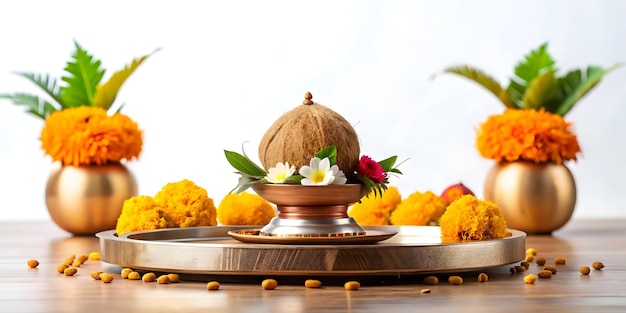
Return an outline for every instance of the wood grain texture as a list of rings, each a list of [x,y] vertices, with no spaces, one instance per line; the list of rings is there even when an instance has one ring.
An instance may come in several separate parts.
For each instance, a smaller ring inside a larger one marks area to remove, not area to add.
[[[344,278],[320,277],[294,277],[283,280],[278,279],[279,285],[275,290],[263,290],[259,284],[264,277],[242,275],[240,282],[222,282],[219,291],[206,291],[206,282],[220,277],[210,276],[183,276],[180,283],[163,285],[120,279],[120,267],[91,260],[84,262],[75,276],[67,277],[56,272],[56,267],[70,255],[86,254],[100,249],[98,238],[92,237],[73,237],[50,222],[0,222],[0,312],[171,312],[175,311],[250,312],[414,312],[422,311],[465,312],[626,312],[626,221],[622,220],[574,220],[551,236],[528,236],[525,246],[534,248],[552,264],[558,255],[567,259],[566,265],[557,265],[558,273],[549,279],[539,279],[532,286],[523,282],[523,276],[530,273],[536,274],[541,267],[533,263],[525,273],[511,274],[508,265],[487,270],[489,282],[477,283],[477,273],[460,273],[466,281],[461,285],[449,285],[446,278],[453,273],[439,274],[440,284],[429,286],[421,284],[423,276],[389,277],[356,277],[363,284],[359,290],[349,291],[343,289]],[[115,280],[108,285],[92,279],[88,274],[99,269],[116,274]],[[595,261],[602,261],[606,267],[600,271],[592,270],[589,276],[582,276],[578,270],[581,265],[590,265]],[[303,282],[305,278],[319,278],[324,285],[318,289],[306,289]],[[37,259],[41,263],[37,269],[29,269],[25,263],[30,259]],[[429,288],[432,292],[424,295],[419,291]]]

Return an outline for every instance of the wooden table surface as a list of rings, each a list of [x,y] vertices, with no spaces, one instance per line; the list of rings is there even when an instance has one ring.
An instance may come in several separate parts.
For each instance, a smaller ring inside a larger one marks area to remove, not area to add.
[[[222,282],[219,291],[207,291],[206,286],[208,279],[197,278],[174,284],[147,283],[122,279],[119,275],[121,267],[90,259],[82,265],[75,276],[65,276],[56,272],[57,266],[70,255],[80,255],[99,250],[99,240],[95,237],[73,237],[48,221],[24,222],[0,222],[0,312],[170,312],[175,311],[252,312],[418,312],[423,310],[451,312],[626,312],[626,219],[606,220],[573,220],[551,236],[527,236],[526,243],[527,248],[534,248],[552,264],[558,255],[566,258],[567,264],[557,266],[558,273],[549,279],[539,279],[533,284],[524,284],[523,275],[536,274],[541,267],[533,262],[526,272],[515,274],[509,273],[510,265],[487,269],[489,282],[477,283],[477,273],[458,273],[465,278],[463,285],[450,285],[447,281],[448,274],[439,274],[440,284],[429,286],[422,284],[420,276],[382,282],[371,278],[364,278],[360,290],[346,291],[340,281],[329,280],[321,289],[308,289],[298,283],[280,283],[276,290],[263,290],[255,280]],[[92,279],[88,273],[98,270],[116,273],[113,283],[107,284]],[[581,276],[579,266],[590,265],[595,261],[602,261],[605,267],[602,271],[592,270],[589,276]],[[37,259],[41,264],[35,269],[27,268],[28,259]],[[431,289],[430,293],[422,294],[421,289]]]

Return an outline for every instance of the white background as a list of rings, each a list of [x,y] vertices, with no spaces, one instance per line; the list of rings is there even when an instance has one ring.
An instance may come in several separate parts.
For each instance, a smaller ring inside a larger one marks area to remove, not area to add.
[[[378,160],[394,155],[409,160],[400,167],[405,176],[390,179],[405,198],[414,191],[441,191],[447,186],[460,181],[482,196],[485,175],[494,162],[481,157],[474,147],[475,127],[490,115],[504,110],[496,98],[472,82],[450,74],[431,78],[449,65],[465,63],[481,68],[506,85],[515,64],[528,52],[545,41],[562,71],[594,64],[606,67],[626,60],[626,2],[617,0],[509,1],[72,1],[3,1],[0,5],[0,93],[40,92],[33,84],[11,73],[17,71],[47,73],[59,78],[74,48],[73,39],[104,63],[107,77],[135,58],[162,47],[132,75],[117,97],[126,104],[123,112],[136,121],[144,131],[144,150],[139,160],[129,164],[139,183],[140,194],[154,195],[165,183],[188,179],[205,188],[217,204],[236,184],[237,176],[224,158],[223,149],[240,151],[243,143],[249,156],[256,157],[258,144],[265,131],[282,114],[300,104],[306,91],[312,92],[315,101],[332,108],[354,124],[361,141],[361,152]],[[624,201],[624,148],[626,129],[623,119],[626,108],[626,67],[611,73],[566,116],[574,124],[583,151],[578,162],[568,164],[577,180],[579,196],[574,218],[626,217]],[[3,99],[0,103],[0,220],[49,219],[44,200],[45,183],[53,164],[40,148],[39,135],[44,122]]]

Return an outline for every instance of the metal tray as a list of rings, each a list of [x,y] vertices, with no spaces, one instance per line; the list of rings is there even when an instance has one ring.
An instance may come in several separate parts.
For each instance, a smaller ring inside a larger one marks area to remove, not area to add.
[[[138,270],[207,275],[227,275],[323,276],[339,276],[400,275],[472,271],[519,262],[525,258],[525,232],[510,229],[512,236],[500,239],[464,242],[441,242],[439,226],[365,226],[365,231],[398,232],[394,237],[372,244],[335,244],[331,245],[313,244],[277,244],[249,243],[236,240],[228,235],[228,231],[256,228],[249,226],[221,226],[166,229],[123,234],[119,236],[112,230],[98,233],[101,249],[101,261]]]

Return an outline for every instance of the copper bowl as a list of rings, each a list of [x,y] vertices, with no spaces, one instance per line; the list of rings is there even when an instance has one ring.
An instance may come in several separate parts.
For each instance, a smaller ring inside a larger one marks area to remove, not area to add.
[[[290,184],[256,184],[251,187],[256,193],[268,201],[280,206],[323,206],[350,205],[359,201],[365,194],[365,186],[361,184],[327,185],[323,186],[310,186]]]
[[[260,230],[260,236],[301,237],[355,236],[360,235],[365,235],[363,228],[352,218],[348,216],[347,211],[350,205],[359,201],[366,194],[365,186],[360,184],[331,185],[319,186],[309,186],[285,184],[257,184],[252,186],[253,190],[260,196],[270,202],[276,204],[279,214]]]

